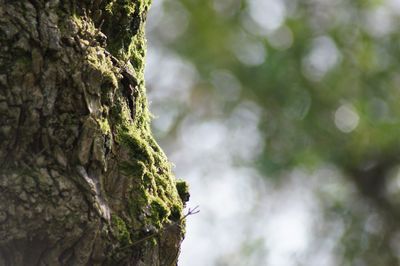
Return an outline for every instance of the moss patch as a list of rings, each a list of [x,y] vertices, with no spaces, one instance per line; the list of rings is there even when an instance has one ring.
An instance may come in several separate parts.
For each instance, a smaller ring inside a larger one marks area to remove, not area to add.
[[[89,63],[92,67],[100,72],[102,78],[102,82],[109,82],[114,87],[118,87],[118,81],[117,76],[118,70],[112,63],[109,57],[105,55],[104,49],[103,49],[99,47],[88,47],[87,50],[87,58]]]
[[[114,235],[118,240],[120,244],[124,246],[132,244],[131,235],[123,219],[122,219],[116,215],[112,215],[111,219],[112,227]]]
[[[146,42],[143,34],[144,30],[143,30],[145,19],[145,17],[151,1],[145,0],[140,1],[124,0],[114,0],[107,4],[104,9],[104,21],[103,30],[109,38],[107,49],[115,56],[124,60],[131,60],[135,63],[137,55],[144,55],[145,49],[144,45],[138,45],[138,43],[143,44]]]
[[[177,209],[178,205],[181,212],[183,207],[182,202],[174,186],[174,182],[170,164],[160,150],[155,151],[149,144],[154,141],[149,141],[150,135],[142,134],[134,130],[130,132],[128,128],[128,132],[120,133],[120,138],[121,144],[128,148],[130,156],[130,161],[125,162],[121,167],[126,175],[131,175],[133,179],[130,189],[130,193],[135,196],[131,198],[132,202],[130,202],[132,219],[142,214],[142,223],[144,227],[153,227],[156,229],[162,229],[163,225],[171,222],[169,218],[173,209]],[[142,130],[141,133],[146,132]]]
[[[102,119],[97,119],[97,121],[103,134],[106,135],[110,134],[111,133],[111,129],[109,124],[108,119],[104,118],[100,118]]]
[[[176,182],[176,186],[178,193],[180,197],[183,202],[188,202],[190,197],[189,188],[189,187],[188,183],[183,180],[177,180]]]

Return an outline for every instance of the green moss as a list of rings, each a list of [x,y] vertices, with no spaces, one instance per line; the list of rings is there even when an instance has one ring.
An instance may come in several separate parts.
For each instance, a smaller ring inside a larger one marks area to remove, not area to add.
[[[134,14],[136,7],[136,5],[134,1],[130,0],[113,0],[106,5],[105,10],[111,14],[125,14],[128,16],[130,16]]]
[[[109,119],[103,118],[99,119],[96,119],[96,120],[98,123],[103,134],[106,135],[110,134],[111,132],[110,126],[108,120]]]
[[[87,58],[90,65],[92,67],[101,73],[101,76],[103,80],[103,82],[107,82],[111,83],[114,88],[118,87],[118,81],[117,76],[118,70],[112,63],[109,57],[105,55],[104,51],[105,50],[99,47],[88,47],[86,51],[87,54]]]
[[[145,227],[153,227],[157,230],[161,229],[164,225],[171,223],[171,217],[175,219],[180,216],[183,208],[183,204],[175,187],[170,165],[163,152],[158,148],[153,150],[154,141],[149,130],[146,125],[140,128],[134,126],[138,124],[133,123],[129,128],[120,129],[119,137],[122,145],[127,148],[131,157],[129,161],[125,162],[125,167],[123,167],[125,174],[132,176],[132,185],[129,192],[133,195],[129,203],[130,209],[130,216],[133,217],[143,216],[142,225]]]
[[[132,157],[139,161],[141,161],[148,165],[150,164],[154,164],[154,160],[152,155],[152,151],[151,149],[146,142],[146,140],[141,136],[140,136],[139,132],[133,132],[135,131],[128,133],[123,133],[120,135],[123,142],[129,149],[129,151]]]
[[[160,222],[164,221],[170,214],[170,210],[164,201],[163,201],[159,198],[154,198],[154,199],[151,203],[152,218]]]
[[[130,159],[122,164],[121,167],[125,175],[130,176],[132,180],[129,188],[129,192],[132,196],[127,203],[130,209],[129,214],[133,222],[136,217],[143,216],[140,222],[144,228],[150,227],[159,230],[166,224],[169,224],[172,220],[176,221],[183,209],[183,204],[176,189],[170,164],[162,151],[153,139],[148,125],[149,121],[147,117],[142,120],[132,122],[130,117],[125,109],[121,107],[122,111],[118,113],[120,123],[117,130],[118,134],[117,138],[121,146],[125,147],[129,153]],[[141,109],[141,115],[146,117],[147,109]],[[143,104],[142,107],[147,108],[147,104]],[[139,222],[136,219],[135,223]]]
[[[144,22],[146,14],[151,2],[147,0],[138,1],[126,0],[114,0],[107,4],[105,8],[105,21],[103,29],[108,37],[109,37],[107,49],[115,56],[125,61],[128,60],[133,60],[135,69],[138,62],[144,58],[145,49],[143,44],[145,44],[144,31]],[[137,57],[139,61],[135,59]]]
[[[176,182],[176,186],[179,196],[183,202],[185,202],[189,201],[190,195],[189,191],[189,187],[188,183],[183,180],[177,180]]]
[[[116,215],[112,215],[111,219],[113,232],[115,237],[117,237],[117,238],[121,245],[128,245],[132,243],[131,236],[131,235],[126,224],[123,219],[122,219]]]
[[[136,131],[128,133],[126,132],[120,134],[121,145],[124,145],[129,151],[131,157],[129,161],[125,162],[121,169],[123,169],[125,174],[132,175],[132,179],[139,179],[136,186],[132,186],[131,193],[135,195],[135,201],[132,205],[135,209],[135,216],[139,213],[147,213],[146,209],[150,208],[149,212],[145,217],[145,224],[151,224],[157,228],[161,228],[162,224],[166,222],[172,207],[179,205],[182,209],[182,204],[178,194],[171,184],[173,183],[172,174],[170,169],[170,165],[166,159],[157,158],[165,155],[161,152],[156,152],[150,147],[148,139],[150,136],[143,135]],[[159,169],[163,169],[161,172]]]
[[[85,47],[85,55],[90,66],[95,70],[99,72],[102,84],[109,84],[110,87],[117,88],[118,86],[119,74],[119,69],[112,62],[110,58],[106,53],[103,47],[96,45],[96,39],[100,32],[96,27],[93,22],[89,17],[85,16],[79,16],[75,14],[69,17],[69,18],[73,25],[67,23],[64,25],[69,25],[68,28],[69,34],[76,34],[76,30],[79,37],[80,46]],[[64,31],[68,31],[65,28]]]
[[[179,205],[174,205],[170,210],[170,214],[169,219],[172,221],[176,221],[174,222],[180,221],[180,220],[182,217],[182,207]]]
[[[138,32],[131,40],[131,42],[128,48],[128,52],[127,55],[130,59],[135,70],[139,73],[143,73],[145,62],[145,46],[146,44],[144,36],[144,31],[142,27]]]
[[[79,29],[83,29],[83,25],[85,24],[84,20],[79,16],[75,14],[74,13],[71,17],[72,20],[76,25]]]

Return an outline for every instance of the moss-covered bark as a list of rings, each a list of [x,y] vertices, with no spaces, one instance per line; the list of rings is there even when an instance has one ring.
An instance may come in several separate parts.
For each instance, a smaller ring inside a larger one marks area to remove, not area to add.
[[[183,235],[182,208],[188,197],[186,184],[177,182],[172,175],[170,163],[152,137],[143,76],[145,50],[144,23],[149,4],[147,0],[68,1],[50,0],[10,1],[0,0],[0,265],[175,265]]]

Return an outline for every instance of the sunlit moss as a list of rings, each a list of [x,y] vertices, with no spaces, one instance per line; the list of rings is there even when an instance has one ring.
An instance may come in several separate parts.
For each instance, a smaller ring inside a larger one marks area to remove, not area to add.
[[[111,129],[109,123],[107,119],[103,118],[104,119],[98,119],[97,121],[103,134],[107,135],[111,133]]]

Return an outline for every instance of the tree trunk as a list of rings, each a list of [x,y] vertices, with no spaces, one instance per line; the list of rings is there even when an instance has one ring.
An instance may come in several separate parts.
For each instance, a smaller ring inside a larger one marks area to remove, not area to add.
[[[174,180],[170,164],[151,136],[143,76],[145,50],[144,23],[150,0],[20,0],[0,0],[0,265],[176,265],[180,244],[183,238],[183,206],[188,197],[187,184]]]

